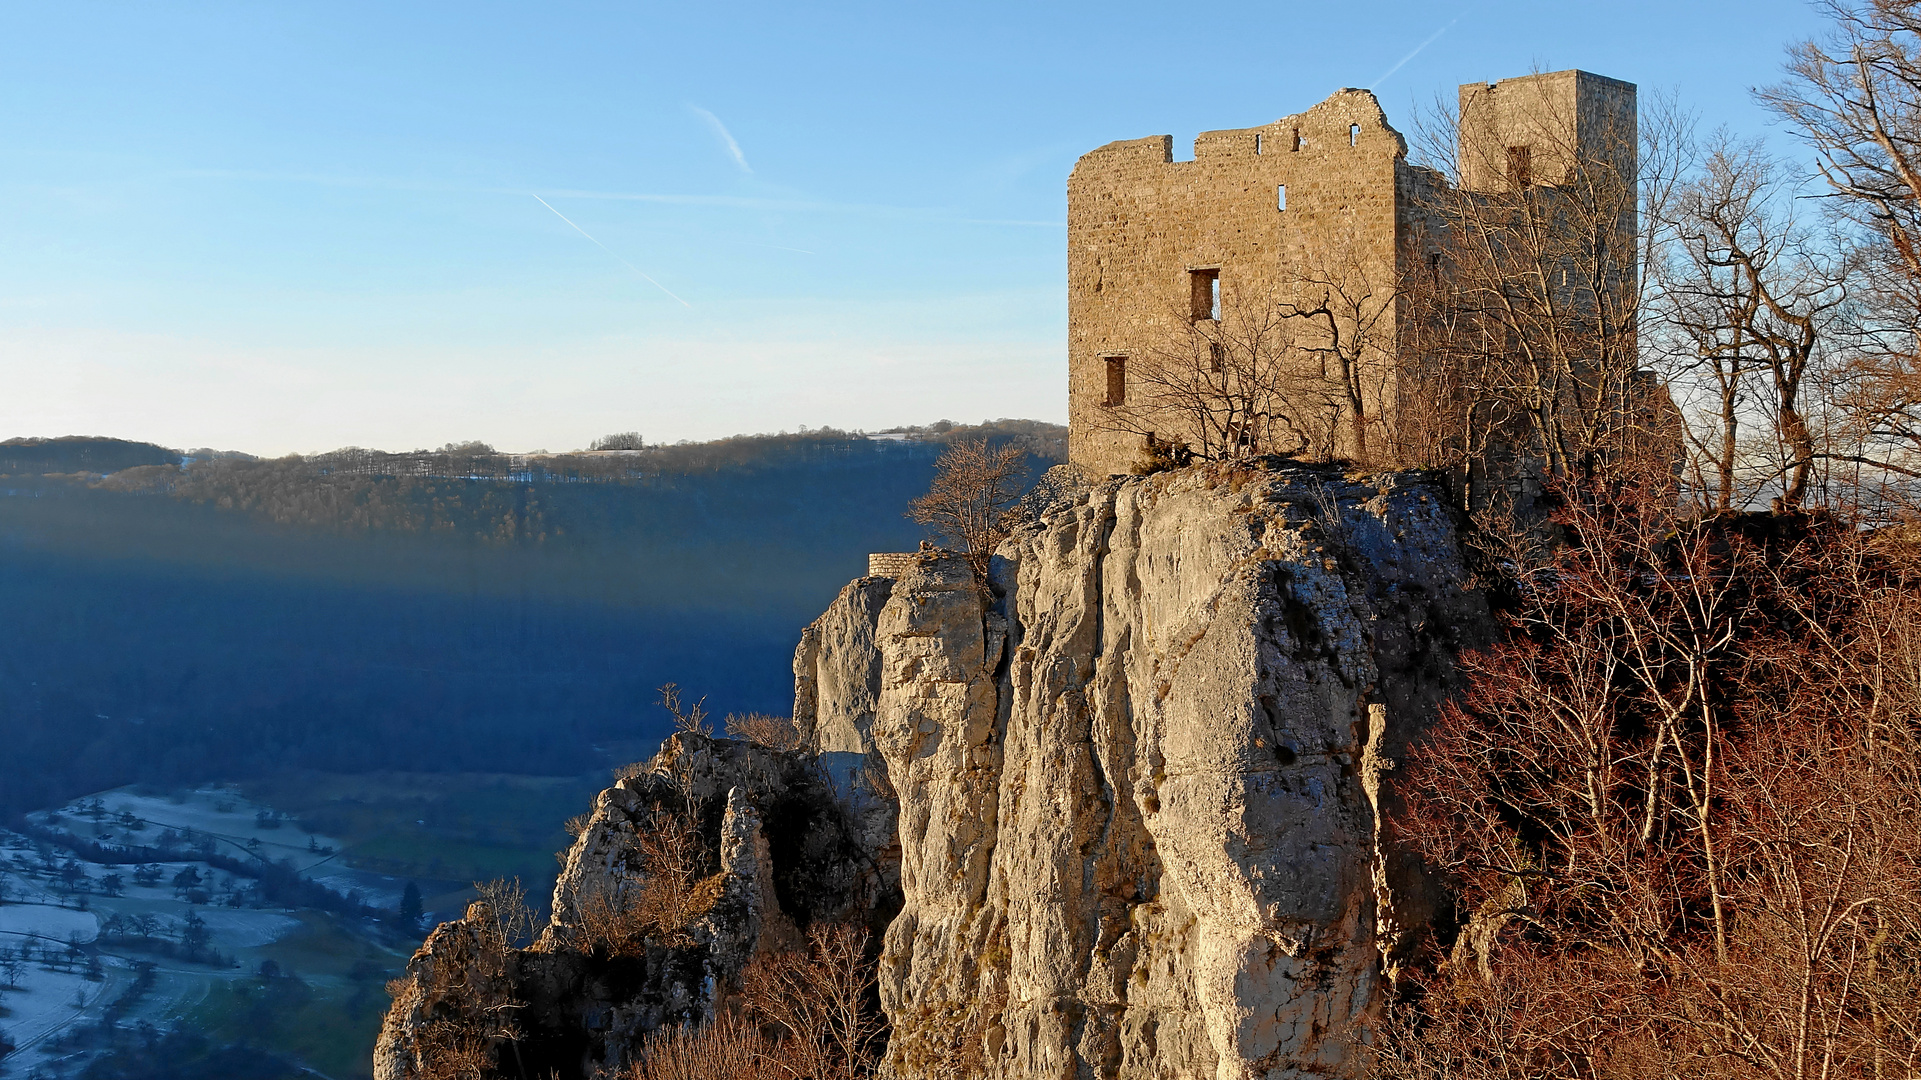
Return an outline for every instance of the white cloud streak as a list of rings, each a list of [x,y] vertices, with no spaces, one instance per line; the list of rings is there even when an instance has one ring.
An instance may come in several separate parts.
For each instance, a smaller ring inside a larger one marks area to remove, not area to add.
[[[711,111],[690,104],[688,107],[705,121],[722,141],[729,155],[743,173],[752,174],[753,170],[748,164],[738,143],[720,119]]]
[[[1376,78],[1370,85],[1370,89],[1377,89],[1402,68],[1437,40],[1462,19],[1466,13],[1465,10],[1418,45],[1384,73]]]
[[[536,193],[530,193],[534,198],[577,232],[628,268],[658,288],[664,293],[685,307],[691,309],[691,305],[658,281],[590,235]]]
[[[975,218],[960,216],[950,210],[938,208],[746,196],[632,192],[547,188],[545,193],[564,198],[621,201],[764,211],[833,214],[911,219],[971,225],[1029,228],[1065,229],[1065,221]],[[517,196],[535,194],[530,189],[510,187],[482,187],[433,181],[406,181],[387,178],[219,169],[191,169],[159,174],[163,179],[221,179],[254,182],[311,184],[321,186],[401,191],[470,193]]]

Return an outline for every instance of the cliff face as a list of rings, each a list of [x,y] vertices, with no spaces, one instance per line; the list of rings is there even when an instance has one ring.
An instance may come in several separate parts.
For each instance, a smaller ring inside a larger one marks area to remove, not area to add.
[[[814,749],[787,754],[728,741],[678,735],[643,773],[603,794],[556,888],[554,927],[505,966],[468,963],[470,985],[523,1002],[528,1031],[552,1044],[538,1059],[569,1075],[631,1059],[641,1031],[707,1015],[756,951],[791,948],[810,921],[849,918],[885,928],[878,987],[891,1027],[885,1070],[894,1076],[1236,1080],[1349,1072],[1395,958],[1428,921],[1433,903],[1420,870],[1394,851],[1394,763],[1452,690],[1455,655],[1492,634],[1485,603],[1471,590],[1441,493],[1406,475],[1352,480],[1332,470],[1286,465],[1264,469],[1218,466],[1107,481],[1044,512],[1000,548],[986,589],[955,555],[924,553],[901,578],[856,580],[805,634],[796,655],[796,724]],[[668,810],[685,804],[698,819],[712,898],[690,933],[609,959],[587,947],[582,928],[591,901],[643,890],[651,872],[643,841]],[[382,1039],[382,1079],[422,1074],[407,1059],[436,1013],[432,989],[475,948],[449,923],[417,955]]]
[[[1392,851],[1392,762],[1449,691],[1456,651],[1484,640],[1491,626],[1482,598],[1468,590],[1455,532],[1438,492],[1401,477],[1356,481],[1305,467],[1276,472],[1214,468],[1111,481],[1009,540],[995,560],[993,597],[981,594],[958,558],[925,557],[896,583],[874,619],[872,653],[846,649],[840,671],[815,677],[815,717],[858,715],[835,738],[861,733],[897,796],[903,909],[887,931],[880,990],[893,1027],[888,1066],[908,1078],[947,1061],[1001,1077],[1275,1077],[1339,1070],[1352,1055],[1402,937],[1429,917],[1421,874]],[[862,707],[843,710],[818,687],[854,686]],[[846,593],[822,624],[853,616]]]
[[[549,925],[526,947],[517,947],[510,917],[483,902],[472,905],[465,918],[439,926],[410,961],[375,1048],[375,1080],[451,1077],[580,1077],[616,1074],[632,1061],[645,1035],[664,1026],[708,1020],[757,951],[794,949],[804,942],[798,928],[814,921],[885,921],[898,907],[897,886],[868,853],[836,790],[813,756],[684,732],[668,739],[654,759],[600,794],[557,879]],[[670,879],[694,887],[665,898],[655,889]],[[648,843],[664,835],[679,835],[681,844]]]

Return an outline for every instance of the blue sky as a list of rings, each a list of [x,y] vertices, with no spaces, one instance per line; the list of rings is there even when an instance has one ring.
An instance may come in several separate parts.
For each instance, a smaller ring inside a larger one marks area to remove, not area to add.
[[[1064,183],[1077,155],[1110,140],[1173,133],[1179,154],[1197,131],[1258,124],[1307,107],[1341,86],[1373,87],[1398,126],[1461,82],[1576,67],[1676,92],[1711,125],[1769,131],[1746,91],[1778,77],[1784,43],[1821,25],[1800,0],[1068,4],[844,4],[154,3],[0,2],[0,436],[85,433],[275,454],[356,445],[401,449],[478,438],[508,449],[570,449],[617,429],[667,441],[827,425],[860,428],[1004,416],[1065,420]]]

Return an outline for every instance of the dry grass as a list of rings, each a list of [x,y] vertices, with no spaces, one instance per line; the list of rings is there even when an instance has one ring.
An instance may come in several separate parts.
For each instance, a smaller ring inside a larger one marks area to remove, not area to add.
[[[740,739],[778,750],[788,751],[802,749],[803,741],[791,718],[766,714],[729,714],[724,721],[724,730],[729,737]]]
[[[674,1028],[656,1032],[644,1041],[639,1060],[629,1067],[626,1080],[789,1080],[802,1074],[783,1058],[781,1045],[769,1039],[757,1028],[734,1017],[724,1017],[712,1024],[696,1029]]]
[[[725,875],[702,876],[706,852],[694,821],[684,813],[659,813],[652,830],[638,837],[647,874],[638,891],[619,895],[598,892],[579,903],[580,928],[587,947],[608,956],[642,955],[650,944],[672,947],[688,944],[687,929],[720,898]]]
[[[705,1027],[657,1032],[643,1046],[641,1059],[630,1067],[625,1080],[861,1080],[874,1076],[883,1026],[874,998],[875,967],[867,955],[868,933],[862,928],[839,924],[812,928],[807,950],[761,955],[743,972],[739,1012],[723,1016]]]

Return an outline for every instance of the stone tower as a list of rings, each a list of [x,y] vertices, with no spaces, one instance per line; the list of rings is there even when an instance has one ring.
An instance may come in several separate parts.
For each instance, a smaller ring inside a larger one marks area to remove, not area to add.
[[[1194,371],[1206,378],[1209,347],[1218,372],[1222,346],[1204,343],[1254,334],[1240,325],[1280,308],[1296,315],[1273,330],[1302,346],[1295,357],[1319,357],[1325,377],[1311,370],[1289,376],[1289,402],[1251,422],[1285,425],[1304,450],[1329,456],[1363,456],[1368,440],[1383,438],[1397,409],[1422,388],[1404,377],[1409,345],[1398,287],[1433,257],[1422,238],[1433,234],[1446,177],[1407,162],[1406,144],[1368,90],[1343,89],[1306,111],[1259,127],[1201,133],[1190,161],[1174,161],[1171,136],[1113,142],[1081,157],[1068,183],[1070,460],[1098,474],[1129,471],[1152,441],[1191,441],[1183,416],[1143,414],[1137,389],[1145,365],[1197,348]],[[1461,86],[1460,175],[1468,192],[1512,184],[1554,185],[1567,177],[1573,162],[1602,154],[1634,176],[1635,86],[1585,72],[1566,71]],[[1256,439],[1230,424],[1224,438],[1283,449],[1279,433]],[[1333,332],[1341,307],[1347,307],[1344,343]]]

